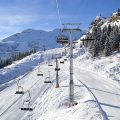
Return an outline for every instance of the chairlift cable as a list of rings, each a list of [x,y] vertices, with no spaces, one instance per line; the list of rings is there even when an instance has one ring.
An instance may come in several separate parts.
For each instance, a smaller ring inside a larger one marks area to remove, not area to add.
[[[56,4],[57,8],[58,16],[60,24],[60,26],[62,26],[62,22],[60,14],[60,12],[58,0],[56,0]]]

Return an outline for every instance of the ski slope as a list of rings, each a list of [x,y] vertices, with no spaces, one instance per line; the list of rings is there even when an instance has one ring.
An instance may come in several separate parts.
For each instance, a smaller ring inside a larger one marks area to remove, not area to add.
[[[75,101],[77,101],[78,105],[73,107],[69,107],[69,59],[68,57],[64,64],[59,64],[60,69],[59,76],[60,88],[55,88],[55,59],[50,58],[53,55],[61,55],[64,49],[55,49],[47,51],[44,53],[36,53],[36,55],[31,55],[30,58],[27,58],[22,61],[15,62],[13,66],[11,65],[12,69],[17,70],[16,66],[24,65],[28,64],[26,67],[19,69],[21,71],[29,66],[34,66],[33,69],[28,70],[27,69],[23,75],[17,73],[19,77],[7,83],[7,87],[1,89],[0,96],[0,120],[62,120],[109,120],[120,120],[120,107],[119,109],[120,103],[120,93],[118,84],[110,79],[98,74],[99,73],[87,69],[87,65],[82,65],[79,57],[83,57],[85,53],[83,49],[76,48],[74,51],[74,71],[75,97]],[[29,90],[31,98],[30,100],[31,102],[30,107],[34,109],[33,111],[29,112],[21,111],[20,107],[23,107],[23,100],[29,97],[28,92]],[[16,90],[17,90],[17,86],[15,81],[19,79],[19,84],[24,88],[25,94],[23,95],[19,95],[15,94]],[[50,80],[53,82],[50,84],[45,84],[44,81],[48,75],[48,71],[50,71]],[[39,64],[40,65],[40,69],[44,75],[42,76],[44,77],[38,76],[37,77],[38,69]],[[64,57],[58,60],[60,61],[64,59]],[[53,66],[48,66],[48,64],[53,64]],[[38,59],[41,59],[42,56],[42,60],[38,62]],[[31,60],[35,61],[32,64]],[[6,75],[7,73],[9,71],[6,71]]]
[[[93,93],[98,100],[99,103],[102,108],[106,113],[108,117],[108,119],[113,120],[120,120],[120,101],[119,103],[120,99],[120,91],[117,85],[113,84],[114,83],[109,82],[109,79],[107,79],[101,76],[96,74],[97,73],[91,73],[91,71],[81,70],[80,69],[78,73],[78,68],[76,68],[76,70],[75,75],[79,75],[81,81],[86,85],[87,85],[88,89]]]

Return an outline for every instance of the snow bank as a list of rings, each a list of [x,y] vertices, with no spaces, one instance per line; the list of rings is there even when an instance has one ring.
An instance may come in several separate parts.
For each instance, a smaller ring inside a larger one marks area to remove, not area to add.
[[[110,79],[116,81],[114,82],[118,81],[119,83],[120,79],[120,56],[119,52],[118,54],[113,54],[112,56],[108,57],[94,58],[96,59],[91,58],[90,53],[86,50],[85,49],[86,48],[84,48],[79,51],[85,51],[84,54],[81,55],[75,59],[77,65],[79,65],[81,69],[84,69],[89,70],[94,72],[98,72],[96,73],[102,76]]]

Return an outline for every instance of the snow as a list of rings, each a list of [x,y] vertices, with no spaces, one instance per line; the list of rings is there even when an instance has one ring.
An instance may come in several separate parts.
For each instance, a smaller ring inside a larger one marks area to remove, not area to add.
[[[108,25],[114,26],[117,25],[115,26],[120,26],[120,20],[118,14],[117,16],[117,12],[114,12],[116,13],[112,13],[114,14],[108,18],[101,27],[102,30],[104,27],[108,27]],[[116,20],[114,21],[110,21],[110,19],[115,19],[116,17]]]
[[[44,48],[44,46],[47,50],[52,49],[59,47],[61,47],[60,45],[56,43],[56,39],[59,34],[60,34],[60,30],[58,29],[56,29],[52,31],[35,30],[31,29],[28,29],[21,32],[22,33],[17,33],[4,39],[1,41],[0,42],[0,51],[1,51],[0,53],[1,59],[5,59],[9,57],[13,54],[15,54],[19,52],[23,52],[28,51],[35,48],[36,49],[38,50],[36,51],[42,51]],[[83,30],[83,32],[76,34],[78,35],[72,34],[74,35],[76,39],[80,38],[81,34],[85,33],[84,32]]]
[[[113,15],[116,15],[117,13],[118,12],[114,12]]]
[[[47,50],[48,49],[59,47],[59,46],[56,42],[56,37],[58,36],[59,32],[59,30],[57,29],[52,31],[46,32],[48,31],[36,30],[28,29],[21,32],[22,33],[17,33],[9,37],[4,39],[0,42],[0,47],[1,45],[0,49],[2,52],[1,54],[0,52],[1,59],[2,57],[5,58],[10,57],[13,53],[20,52],[24,52],[32,49],[37,48],[37,50],[43,50],[44,46]],[[10,53],[5,53],[8,52]]]
[[[16,61],[11,65],[0,70],[0,82],[1,84],[9,81],[15,78],[24,74],[25,73],[27,73],[34,69],[34,68],[38,66],[39,63],[44,62],[48,62],[52,59],[52,55],[57,55],[58,53],[59,57],[61,55],[61,51],[64,51],[60,48],[58,48],[58,52],[53,49],[54,50],[48,50],[47,51],[43,53],[44,52],[38,52],[35,54],[33,54],[21,60],[17,61]],[[54,53],[53,51],[54,51],[56,52]]]
[[[101,16],[96,16],[95,20],[100,20],[101,18]]]
[[[111,22],[107,21],[101,26],[101,29],[105,28],[103,27],[108,27],[108,25],[115,26],[115,25],[120,26],[120,20],[113,22],[109,23]]]
[[[76,61],[79,61],[80,65],[82,68],[86,68],[86,69],[91,71],[92,70],[93,72],[97,72],[97,74],[105,76],[107,78],[111,79],[112,81],[114,80],[115,82],[119,82],[120,78],[120,54],[118,53],[119,54],[114,54],[109,57],[103,57],[96,59],[90,59],[90,55],[89,52],[87,52],[87,50],[85,50],[83,51],[87,53],[86,54],[83,54],[80,58],[78,57]]]
[[[64,51],[63,47],[50,50],[43,52],[38,52],[27,57],[19,61],[14,62],[13,64],[1,70],[1,74],[0,76],[3,83],[0,86],[0,120],[59,120],[109,120],[107,119],[114,120],[119,120],[120,110],[119,108],[120,104],[119,79],[120,81],[120,54],[115,54],[109,57],[104,57],[97,59],[92,59],[88,51],[84,48],[79,48],[80,39],[74,50],[74,90],[74,95],[75,101],[79,104],[69,108],[69,54],[65,57],[63,56],[59,61],[64,60],[62,59],[67,58],[67,61],[65,61],[65,64],[59,64],[60,70],[59,74],[59,78],[60,88],[55,88],[56,78],[56,74],[54,69],[55,67],[55,59],[52,58],[55,56],[61,56]],[[30,112],[21,111],[20,108],[23,107],[23,101],[29,98],[28,92],[29,90],[31,98],[30,100],[31,102],[30,107],[34,108],[34,110]],[[19,79],[19,85],[23,87],[25,94],[21,95],[15,94],[17,87],[16,83]],[[48,75],[48,71],[50,71],[50,80],[53,82],[50,84],[45,84],[44,81]],[[37,76],[39,65],[43,75],[44,73],[43,77]],[[53,64],[53,66],[49,67],[48,64]]]
[[[120,102],[119,104],[120,96],[119,98],[120,92],[119,93],[120,85],[119,83],[120,79],[120,53],[111,55],[113,56],[107,57],[103,57],[95,59],[92,59],[86,49],[84,50],[85,54],[80,54],[82,55],[75,59],[75,62],[76,66],[81,66],[76,68],[81,70],[78,71],[81,72],[76,74],[76,75],[80,74],[83,80],[81,81],[84,83],[87,85],[88,85],[88,87],[98,99],[98,100],[101,105],[103,109],[106,113],[109,119],[112,120],[119,120],[120,109],[119,111]],[[84,75],[86,74],[87,76]]]

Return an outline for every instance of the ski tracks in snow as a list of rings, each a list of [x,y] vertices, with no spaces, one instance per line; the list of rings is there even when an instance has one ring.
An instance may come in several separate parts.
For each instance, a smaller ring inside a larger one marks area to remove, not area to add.
[[[99,109],[104,117],[105,117],[104,120],[109,120],[106,113],[105,112],[102,108],[100,104],[99,103],[98,99],[97,98],[87,85],[86,85],[80,80],[78,80],[89,92],[94,98],[96,100],[93,102],[96,102],[99,108]],[[87,100],[86,102],[88,102]]]

